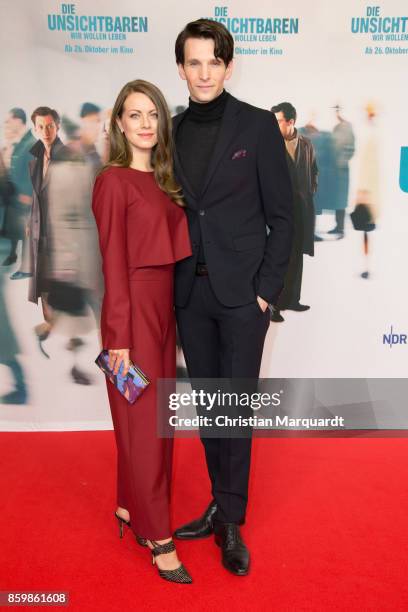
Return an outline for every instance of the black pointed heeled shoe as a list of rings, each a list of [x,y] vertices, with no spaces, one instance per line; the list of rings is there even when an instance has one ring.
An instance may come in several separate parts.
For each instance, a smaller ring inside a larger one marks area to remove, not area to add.
[[[116,510],[114,514],[118,522],[119,528],[119,537],[123,539],[123,529],[124,525],[125,525],[130,528],[131,526],[130,520],[126,520],[119,516]],[[135,535],[137,541],[139,545],[147,547],[147,540],[137,535]]]
[[[160,577],[168,581],[176,583],[191,584],[193,581],[191,576],[182,563],[181,563],[179,567],[173,570],[161,570],[156,563],[156,557],[163,554],[171,553],[176,549],[173,540],[164,544],[160,544],[153,540],[149,540],[154,549],[150,549],[152,554],[152,564],[157,566]]]

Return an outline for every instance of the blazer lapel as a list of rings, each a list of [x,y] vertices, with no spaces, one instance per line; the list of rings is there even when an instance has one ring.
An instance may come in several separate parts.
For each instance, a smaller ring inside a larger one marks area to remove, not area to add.
[[[298,139],[298,143],[295,152],[295,159],[294,161],[296,166],[298,166],[301,160],[302,148],[302,136],[297,132]]]
[[[35,144],[31,148],[29,152],[33,155],[34,159],[30,160],[29,165],[32,182],[33,187],[38,196],[40,194],[42,185],[42,168],[44,147],[41,141],[37,140]]]
[[[178,129],[186,114],[186,109],[185,111],[173,119],[173,130],[174,152],[174,169],[176,176],[181,184],[183,191],[187,191],[189,193],[191,200],[195,203],[197,196],[192,187],[183,169],[176,145],[177,141],[177,133]]]
[[[30,167],[33,187],[38,196],[40,194],[42,186],[42,162],[40,158],[36,158],[30,161]]]
[[[220,162],[225,151],[229,145],[232,139],[236,134],[238,124],[240,107],[239,100],[232,96],[231,95],[226,104],[214,150],[211,157],[206,176],[204,180],[202,189],[199,197],[202,198]]]

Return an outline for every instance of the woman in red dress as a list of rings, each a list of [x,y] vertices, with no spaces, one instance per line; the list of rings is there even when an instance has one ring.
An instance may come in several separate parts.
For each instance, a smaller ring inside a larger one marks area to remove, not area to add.
[[[162,577],[170,581],[190,583],[192,578],[178,559],[171,533],[169,509],[173,443],[172,438],[161,438],[157,436],[156,379],[176,377],[176,357],[175,320],[173,308],[173,278],[175,262],[191,255],[191,248],[181,192],[173,177],[171,119],[164,97],[157,87],[145,81],[137,80],[126,84],[119,94],[112,112],[110,127],[110,150],[109,161],[95,181],[92,205],[98,228],[100,249],[102,254],[105,291],[101,317],[101,332],[104,349],[109,351],[110,364],[116,374],[123,363],[123,375],[127,373],[130,360],[140,367],[152,383],[134,405],[130,404],[108,380],[107,387],[117,447],[117,518],[122,536],[124,523],[132,528],[139,544],[149,547]]]

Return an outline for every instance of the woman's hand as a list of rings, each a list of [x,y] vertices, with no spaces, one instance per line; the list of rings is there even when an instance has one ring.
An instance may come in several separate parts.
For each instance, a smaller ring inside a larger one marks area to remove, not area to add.
[[[117,375],[119,371],[122,361],[124,365],[123,369],[122,376],[126,376],[129,370],[130,362],[129,353],[129,349],[114,349],[109,351],[109,366],[113,371],[114,374]]]

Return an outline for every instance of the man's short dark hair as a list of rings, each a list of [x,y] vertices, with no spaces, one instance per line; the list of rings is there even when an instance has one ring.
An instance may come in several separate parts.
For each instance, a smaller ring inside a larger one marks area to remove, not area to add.
[[[271,110],[274,113],[282,112],[284,116],[286,121],[288,121],[292,119],[296,122],[297,115],[296,110],[294,106],[288,102],[283,102],[279,104],[272,107]]]
[[[184,53],[185,42],[189,38],[197,38],[212,39],[214,42],[214,56],[218,59],[222,59],[227,67],[233,58],[234,48],[234,42],[232,36],[226,27],[222,24],[216,21],[208,19],[201,19],[188,23],[185,27],[179,34],[176,40],[175,47],[176,64],[184,65],[185,58]]]
[[[89,102],[86,102],[82,104],[80,111],[80,117],[83,118],[89,115],[96,114],[101,112],[101,108],[98,106],[94,104]]]
[[[37,116],[39,116],[44,117],[49,115],[53,117],[55,123],[58,125],[60,124],[60,118],[56,110],[52,109],[50,107],[42,106],[41,106],[36,108],[33,112],[31,116],[32,123],[35,125],[35,121]]]
[[[21,108],[17,107],[13,107],[9,112],[13,118],[17,118],[21,120],[24,125],[25,125],[27,120],[25,111]]]

